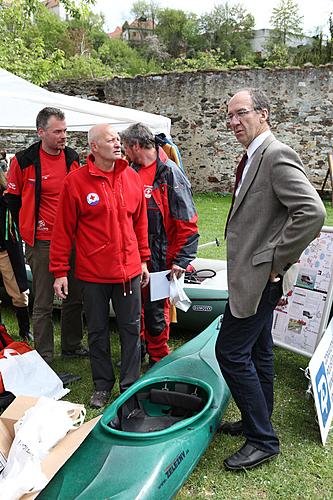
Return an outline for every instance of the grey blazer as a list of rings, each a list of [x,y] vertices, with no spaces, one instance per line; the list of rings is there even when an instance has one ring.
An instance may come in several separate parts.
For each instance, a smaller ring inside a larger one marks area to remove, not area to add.
[[[229,303],[233,315],[241,319],[255,314],[263,291],[269,279],[271,270],[283,275],[293,263],[297,262],[302,252],[317,235],[322,227],[326,213],[323,203],[306,176],[300,159],[296,152],[270,135],[255,152],[250,166],[230,214],[226,232]]]

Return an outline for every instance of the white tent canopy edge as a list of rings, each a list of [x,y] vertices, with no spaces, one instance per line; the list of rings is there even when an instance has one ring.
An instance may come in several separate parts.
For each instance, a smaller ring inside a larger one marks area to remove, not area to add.
[[[154,134],[163,133],[170,137],[171,120],[164,116],[112,105],[101,103],[94,101],[52,92],[37,86],[5,70],[0,68],[0,129],[15,129],[30,130],[36,128],[35,121],[38,112],[46,106],[59,108],[65,113],[67,126],[69,131],[86,131],[94,125],[100,123],[108,123],[119,132],[134,123],[140,122],[149,127]]]

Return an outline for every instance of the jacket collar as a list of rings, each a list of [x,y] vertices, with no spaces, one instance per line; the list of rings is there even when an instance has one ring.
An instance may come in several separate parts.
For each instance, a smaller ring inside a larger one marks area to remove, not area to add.
[[[252,160],[251,165],[246,175],[243,183],[237,197],[236,198],[232,212],[229,220],[230,220],[242,202],[256,175],[262,162],[263,156],[266,150],[271,143],[276,140],[273,134],[270,134],[264,141],[257,149],[254,154]]]
[[[100,169],[95,165],[94,161],[94,157],[92,153],[90,153],[87,158],[86,165],[87,163],[89,173],[92,175],[99,176],[107,178],[107,175]],[[115,161],[115,167],[114,169],[115,177],[118,177],[129,165],[127,161],[123,159],[120,159]]]

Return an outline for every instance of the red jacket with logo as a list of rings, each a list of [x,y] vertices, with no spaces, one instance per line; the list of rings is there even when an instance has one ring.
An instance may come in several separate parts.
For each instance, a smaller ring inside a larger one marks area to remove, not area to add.
[[[41,145],[41,141],[35,143],[25,150],[16,153],[11,162],[8,178],[7,192],[5,196],[6,201],[16,223],[19,228],[22,239],[31,246],[34,246],[40,204],[42,176],[39,152]],[[67,171],[79,168],[79,157],[75,150],[66,146],[64,151]]]
[[[50,259],[50,270],[56,278],[66,276],[69,269],[69,258],[75,237],[76,256],[75,275],[81,280],[100,283],[115,283],[126,282],[142,273],[141,263],[149,259],[148,233],[146,204],[139,175],[130,168],[126,160],[116,160],[114,174],[111,178],[95,166],[93,156],[89,155],[86,165],[71,173],[66,177],[60,198],[51,242]]]
[[[199,237],[197,222],[198,218],[192,195],[190,184],[180,168],[168,158],[163,149],[157,147],[156,172],[151,196],[148,200],[148,228],[151,256],[149,266],[149,271],[154,272],[169,269],[174,263],[185,269],[191,261],[195,258],[197,250]],[[134,170],[139,170],[139,166],[133,165]]]

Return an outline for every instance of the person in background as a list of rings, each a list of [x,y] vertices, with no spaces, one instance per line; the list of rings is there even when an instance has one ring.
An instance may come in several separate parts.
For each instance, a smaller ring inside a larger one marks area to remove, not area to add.
[[[88,137],[91,153],[88,157],[86,165],[72,173],[65,179],[59,203],[51,246],[50,270],[55,274],[54,288],[56,293],[63,300],[69,291],[67,278],[71,248],[75,239],[76,245],[76,254],[75,273],[82,286],[84,309],[87,323],[90,357],[94,390],[90,403],[93,408],[102,408],[108,401],[115,382],[115,376],[111,359],[109,321],[109,303],[111,298],[117,321],[121,345],[120,388],[121,393],[139,378],[141,364],[140,346],[141,287],[145,287],[150,279],[146,262],[150,258],[145,200],[138,175],[122,157],[119,135],[109,124],[99,124],[89,130]]]
[[[8,170],[8,168],[7,155],[6,151],[1,151],[0,154],[0,167],[3,172],[7,172]]]
[[[52,316],[54,295],[53,286],[53,276],[49,271],[49,258],[50,244],[60,191],[67,173],[79,167],[78,153],[66,146],[66,125],[64,113],[58,108],[46,107],[39,112],[36,119],[37,133],[40,140],[14,156],[9,170],[7,191],[5,198],[25,244],[25,250],[27,261],[32,271],[34,300],[32,317],[34,342],[36,349],[46,362],[51,363],[54,355],[54,342]],[[61,345],[63,357],[86,357],[90,354],[81,344],[83,335],[82,320],[82,303],[81,290],[76,280],[70,275],[69,294],[62,306],[61,327]]]
[[[132,163],[132,167],[137,171],[141,180],[146,201],[148,217],[148,234],[151,258],[148,264],[150,273],[171,269],[171,274],[179,278],[196,255],[199,237],[197,223],[198,218],[192,197],[191,188],[189,182],[179,167],[168,158],[161,147],[156,146],[154,136],[145,125],[138,123],[129,127],[120,134],[126,155]],[[168,343],[170,327],[170,305],[169,298],[150,302],[149,289],[144,289],[143,294],[143,305],[141,329],[141,335],[145,338],[150,367],[169,353]]]
[[[11,298],[15,311],[18,324],[19,334],[22,339],[26,341],[32,341],[33,337],[30,329],[29,308],[28,310],[29,300],[29,291],[22,244],[19,234],[3,196],[7,186],[7,183],[4,172],[0,169],[0,272],[6,292]]]
[[[325,209],[316,191],[306,177],[301,160],[295,151],[275,138],[270,129],[270,106],[266,95],[258,89],[251,88],[238,91],[228,102],[227,123],[238,141],[244,148],[244,155],[237,169],[233,200],[226,227],[228,285],[229,297],[216,345],[216,356],[223,376],[241,413],[241,420],[236,422],[224,422],[221,427],[222,432],[234,435],[243,434],[246,442],[238,451],[223,461],[227,470],[249,469],[265,462],[279,454],[279,440],[272,426],[274,365],[271,333],[273,312],[281,297],[283,280],[309,243],[318,235],[325,219]]]

